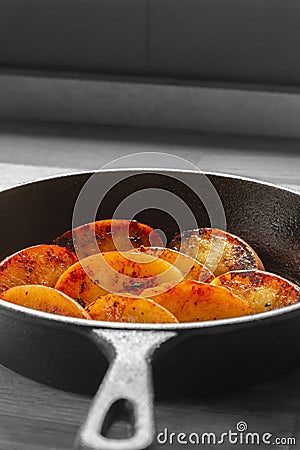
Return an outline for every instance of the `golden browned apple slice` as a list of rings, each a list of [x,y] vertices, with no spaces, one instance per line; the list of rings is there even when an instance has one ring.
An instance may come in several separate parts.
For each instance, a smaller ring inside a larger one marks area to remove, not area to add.
[[[192,279],[203,282],[209,283],[215,278],[211,271],[206,268],[205,266],[195,259],[188,256],[180,252],[168,248],[160,247],[143,247],[133,250],[143,253],[147,254],[155,258],[160,258],[168,262],[178,268],[186,279]]]
[[[94,222],[74,228],[73,230],[68,231],[57,238],[53,242],[58,245],[65,247],[74,252],[75,248],[80,259],[100,252],[116,251],[128,251],[134,248],[142,245],[147,246],[162,246],[162,240],[157,232],[151,226],[134,221],[119,219],[108,219]]]
[[[228,289],[199,282],[192,280],[184,280],[169,289],[165,286],[161,286],[143,291],[141,295],[152,299],[168,310],[181,322],[205,321],[237,317],[251,314],[253,312],[251,307],[247,301],[240,298],[235,295]]]
[[[58,279],[65,270],[76,262],[77,258],[75,254],[65,248],[54,245],[40,244],[20,251],[8,257],[0,263],[0,293],[5,291],[11,287],[26,284],[39,284],[54,287]]]
[[[64,272],[57,282],[55,287],[66,294],[75,299],[81,304],[85,306],[95,301],[98,297],[107,293],[128,293],[132,295],[139,295],[144,289],[168,282],[175,283],[181,280],[183,277],[180,271],[169,263],[161,259],[155,259],[147,254],[131,252],[120,253],[116,251],[112,251],[87,257],[72,266]]]
[[[224,231],[212,228],[200,228],[202,229],[189,230],[175,236],[171,242],[169,247],[195,258],[209,269],[217,276],[229,271],[238,270],[249,270],[253,269],[264,270],[264,267],[259,257],[249,244],[237,236]]]
[[[237,271],[224,274],[215,279],[212,284],[218,286],[222,286],[230,289],[235,294],[249,302],[255,313],[258,313],[285,306],[291,305],[300,301],[300,288],[291,282],[277,275],[271,273],[260,271]]]
[[[87,307],[87,311],[92,319],[97,320],[120,322],[149,323],[178,323],[178,320],[167,310],[153,301],[142,297],[124,296],[113,294],[108,294],[99,298],[93,303]]]
[[[77,318],[90,319],[89,314],[75,301],[64,294],[50,287],[41,285],[22,285],[13,287],[4,292],[0,296],[1,299],[24,307],[49,313]]]

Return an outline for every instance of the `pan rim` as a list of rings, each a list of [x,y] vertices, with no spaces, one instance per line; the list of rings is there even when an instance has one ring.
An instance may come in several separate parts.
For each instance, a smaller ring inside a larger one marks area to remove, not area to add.
[[[182,169],[171,169],[165,168],[159,169],[156,167],[152,168],[146,167],[148,168],[129,168],[111,169],[107,169],[76,171],[72,171],[46,177],[38,178],[34,180],[24,181],[0,190],[0,195],[2,192],[6,192],[23,187],[54,180],[59,179],[75,177],[81,175],[91,175],[98,173],[106,173],[127,172],[133,175],[141,172],[144,173],[151,173],[166,174],[171,173],[196,174],[234,179],[253,183],[266,186],[284,191],[300,196],[300,192],[284,185],[279,185],[266,181],[244,176],[212,171],[197,171]]]
[[[113,322],[92,320],[82,319],[52,314],[13,304],[0,299],[0,315],[4,309],[8,312],[13,312],[27,320],[34,319],[43,322],[43,323],[72,326],[79,328],[92,330],[93,329],[110,329],[139,331],[173,331],[196,330],[203,329],[207,330],[219,328],[225,328],[229,326],[240,325],[262,322],[291,315],[296,311],[300,311],[300,303],[256,314],[231,318],[214,320],[197,322],[169,323],[164,324],[156,323],[133,323]]]
[[[254,322],[262,322],[289,315],[300,310],[300,303],[295,304],[269,311],[246,316],[211,321],[193,322],[187,322],[176,324],[138,323],[126,323],[88,320],[56,315],[24,307],[10,303],[0,299],[0,311],[14,312],[19,315],[24,319],[32,319],[39,320],[46,324],[47,323],[65,325],[78,327],[84,329],[104,329],[131,330],[136,331],[140,330],[149,331],[176,331],[223,328],[234,325],[248,324]],[[137,169],[123,168],[118,169],[109,169],[82,171],[77,171],[44,177],[34,180],[20,183],[1,190],[0,194],[23,187],[54,180],[79,176],[82,175],[92,175],[96,173],[106,173],[127,172],[133,175],[141,172],[166,174],[170,173],[197,174],[245,181],[260,185],[266,186],[300,196],[300,192],[287,187],[264,181],[238,175],[207,171],[199,171],[175,169],[141,168]]]

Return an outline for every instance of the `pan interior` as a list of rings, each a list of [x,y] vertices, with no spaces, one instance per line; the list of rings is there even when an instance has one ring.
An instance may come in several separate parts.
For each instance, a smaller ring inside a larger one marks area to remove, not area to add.
[[[236,234],[250,243],[260,256],[268,270],[275,272],[295,282],[300,283],[299,275],[300,259],[300,195],[295,193],[266,184],[235,177],[210,174],[208,178],[215,189],[225,213],[227,231]],[[132,201],[127,210],[123,208],[123,213],[130,210],[137,212],[130,219],[134,218],[164,232],[169,241],[178,230],[178,221],[181,229],[190,229],[196,224],[200,227],[211,226],[209,213],[215,206],[209,203],[209,192],[204,192],[208,185],[203,183],[204,175],[192,172],[162,172],[108,171],[97,174],[96,194],[101,201],[93,219],[101,219],[114,217],[117,209],[121,203],[132,197]],[[28,184],[1,192],[0,197],[1,216],[0,227],[1,238],[0,259],[27,246],[42,243],[51,243],[54,238],[72,227],[74,207],[84,185],[91,177],[91,172],[55,178]],[[169,192],[181,201],[191,213],[182,216],[167,205],[157,201],[160,192]],[[91,215],[81,216],[83,223],[91,219]],[[139,192],[138,204],[134,205],[136,198],[132,195]],[[155,208],[152,204],[158,204],[160,208]]]
[[[215,206],[215,201],[224,209],[227,231],[237,235],[249,242],[262,259],[267,270],[272,271],[300,285],[300,239],[300,194],[268,184],[242,178],[217,174],[206,174],[184,171],[151,171],[119,170],[94,173],[82,173],[48,179],[23,185],[0,193],[0,204],[2,215],[0,223],[1,242],[0,259],[27,246],[43,243],[51,243],[54,238],[72,227],[76,202],[90,181],[94,179],[90,195],[100,201],[93,219],[89,214],[81,216],[82,223],[113,217],[134,211],[137,213],[124,218],[136,219],[162,231],[169,241],[179,230],[190,229],[195,226],[204,227],[212,225],[210,212]],[[188,208],[191,214],[179,214],[158,198],[161,191],[170,194]],[[161,328],[155,325],[125,324],[104,324],[110,327],[152,329]],[[234,323],[252,319],[246,318],[227,319],[221,322]],[[128,199],[132,199],[122,211],[117,208]],[[264,314],[271,316],[282,313],[281,309]],[[179,324],[175,328],[190,328],[192,324]],[[198,323],[196,327],[208,326],[208,322],[204,324]],[[37,312],[30,311],[31,315],[41,315]],[[175,327],[164,325],[165,329]],[[157,203],[159,208],[153,208]],[[62,321],[58,316],[56,321]],[[137,192],[139,197],[134,197]]]

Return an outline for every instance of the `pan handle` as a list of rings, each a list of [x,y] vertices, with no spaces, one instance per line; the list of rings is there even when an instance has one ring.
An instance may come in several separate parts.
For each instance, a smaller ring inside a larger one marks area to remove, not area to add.
[[[79,432],[77,439],[77,448],[81,450],[139,450],[147,448],[153,441],[155,433],[153,403],[153,391],[150,359],[154,351],[164,342],[176,336],[176,332],[168,331],[120,330],[97,330],[93,329],[93,337],[101,348],[105,348],[111,364],[103,381],[95,397],[85,422]],[[131,437],[123,439],[109,439],[105,434],[110,425],[120,412],[125,412],[130,419],[133,432]]]

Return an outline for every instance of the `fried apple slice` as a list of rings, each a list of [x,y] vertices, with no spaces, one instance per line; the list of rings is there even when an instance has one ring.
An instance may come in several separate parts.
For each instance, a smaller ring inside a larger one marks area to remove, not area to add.
[[[168,310],[181,322],[192,322],[213,320],[237,317],[251,314],[253,312],[251,307],[247,301],[240,298],[235,295],[228,289],[199,282],[192,280],[184,280],[167,290],[167,286],[161,286],[143,291],[141,295],[144,297],[150,298]]]
[[[215,278],[211,271],[206,268],[205,266],[195,259],[175,250],[163,247],[146,247],[142,246],[134,250],[149,255],[154,257],[152,258],[160,258],[168,262],[179,269],[185,278],[186,279],[192,279],[203,282],[210,283]]]
[[[24,307],[49,313],[77,318],[90,319],[89,314],[75,301],[68,297],[64,294],[50,287],[41,285],[22,285],[13,287],[4,292],[0,296],[1,299]]]
[[[236,295],[248,301],[255,313],[265,312],[269,310],[286,306],[296,303],[300,301],[300,288],[291,282],[277,275],[271,273],[260,271],[237,271],[224,274],[213,280],[212,285],[221,286],[228,288]]]
[[[239,237],[224,231],[213,228],[199,228],[201,229],[189,230],[175,236],[168,247],[188,255],[196,259],[204,265],[217,276],[230,271],[237,270],[251,270],[253,269],[264,270],[263,264],[258,256],[251,246]]]
[[[39,284],[54,287],[58,279],[65,270],[76,262],[77,258],[75,254],[65,248],[54,245],[41,244],[24,249],[4,259],[0,264],[0,293],[14,286],[27,284]]]
[[[92,319],[97,320],[120,322],[147,323],[178,323],[178,320],[167,310],[153,301],[149,299],[141,297],[114,295],[116,294],[108,294],[99,298],[92,304],[87,307],[87,311]]]
[[[85,306],[93,302],[100,296],[108,293],[140,295],[140,292],[148,287],[152,287],[167,282],[176,283],[182,279],[183,277],[180,271],[169,263],[161,259],[154,259],[149,255],[136,252],[128,252],[120,253],[116,251],[112,251],[87,257],[70,267],[58,280],[55,287],[66,294],[75,299],[81,304]]]
[[[117,251],[128,251],[141,245],[148,246],[152,245],[157,246],[162,246],[162,240],[157,232],[151,227],[140,222],[120,219],[108,219],[94,222],[77,227],[72,230],[66,232],[54,240],[52,243],[65,247],[74,252],[75,248],[80,260],[81,259],[100,252]]]

